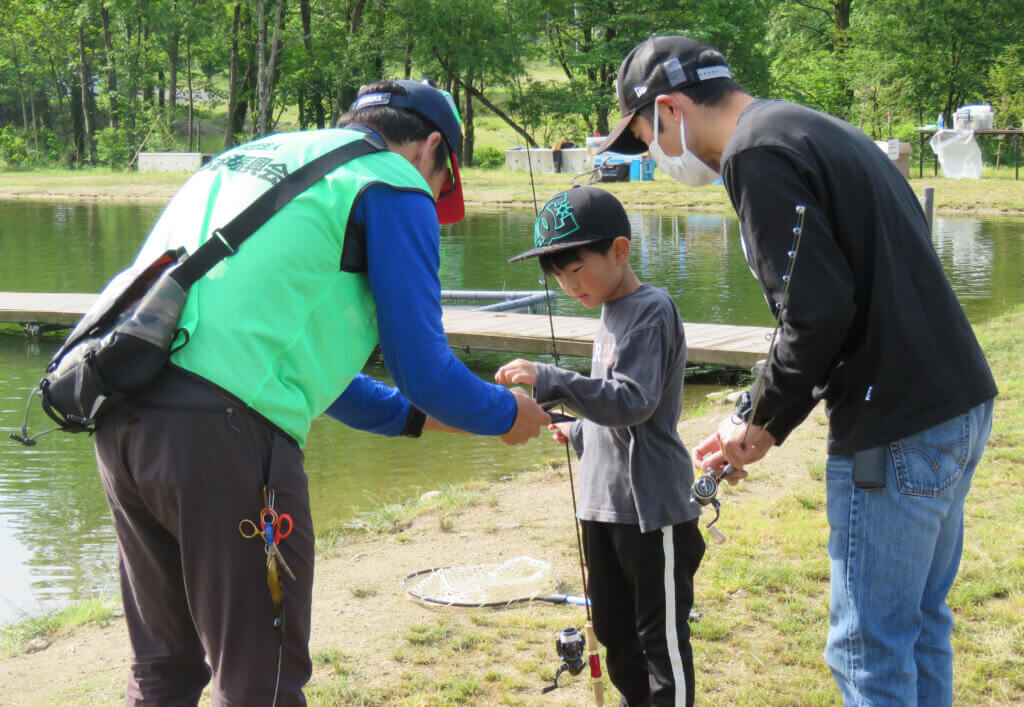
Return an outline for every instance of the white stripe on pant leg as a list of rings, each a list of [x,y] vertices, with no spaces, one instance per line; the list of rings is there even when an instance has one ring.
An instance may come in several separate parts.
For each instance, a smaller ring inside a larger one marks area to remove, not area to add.
[[[676,595],[674,573],[673,526],[667,526],[661,529],[663,536],[665,602],[665,634],[675,687],[675,705],[685,707],[687,701],[685,675],[679,645],[676,620]]]

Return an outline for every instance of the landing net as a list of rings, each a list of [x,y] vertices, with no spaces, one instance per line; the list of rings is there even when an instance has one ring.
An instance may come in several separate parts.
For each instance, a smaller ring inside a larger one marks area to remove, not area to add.
[[[520,556],[499,564],[447,567],[420,571],[406,576],[403,581],[406,591],[417,599],[434,604],[469,607],[495,606],[528,601],[545,592],[549,582],[550,563],[525,556]]]

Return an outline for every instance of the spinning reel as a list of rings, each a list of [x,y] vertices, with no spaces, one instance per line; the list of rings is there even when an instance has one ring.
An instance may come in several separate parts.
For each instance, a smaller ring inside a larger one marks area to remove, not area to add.
[[[707,526],[713,538],[720,543],[724,542],[726,538],[718,529],[713,527],[719,519],[721,504],[717,497],[718,491],[721,481],[737,470],[729,463],[720,474],[709,473],[703,474],[696,479],[691,490],[693,500],[703,507],[709,505],[713,507],[715,513],[714,518]]]
[[[563,662],[554,675],[553,684],[544,689],[543,694],[558,688],[558,679],[562,673],[567,672],[574,676],[582,672],[587,663],[584,657],[586,646],[585,636],[577,628],[571,627],[562,629],[555,637],[555,645],[558,656]]]

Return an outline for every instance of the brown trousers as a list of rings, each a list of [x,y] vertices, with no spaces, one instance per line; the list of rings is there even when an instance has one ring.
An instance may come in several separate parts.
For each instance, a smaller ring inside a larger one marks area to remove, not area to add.
[[[145,394],[107,413],[96,433],[96,455],[118,539],[121,589],[133,654],[125,704],[130,705],[195,705],[212,674],[213,705],[253,707],[273,704],[280,646],[282,651],[277,706],[305,705],[302,689],[312,672],[308,648],[314,553],[314,539],[302,452],[292,440],[218,388],[178,369],[168,368]],[[242,538],[238,529],[241,519],[257,521],[262,508],[264,484],[276,490],[275,510],[292,515],[295,529],[279,546],[297,581],[282,575],[285,591],[285,624],[283,633],[274,628],[263,540]]]

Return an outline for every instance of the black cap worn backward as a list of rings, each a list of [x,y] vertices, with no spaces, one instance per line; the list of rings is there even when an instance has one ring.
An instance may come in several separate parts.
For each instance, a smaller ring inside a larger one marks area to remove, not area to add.
[[[647,151],[648,147],[634,136],[629,127],[637,111],[654,102],[658,95],[709,80],[720,78],[731,78],[731,73],[723,56],[710,46],[688,37],[677,36],[653,36],[634,47],[620,65],[616,81],[616,89],[621,118],[608,137],[597,150],[598,154],[607,151],[629,154],[637,154]]]
[[[621,236],[629,239],[631,235],[630,223],[623,207],[616,197],[604,190],[593,187],[576,186],[558,194],[546,202],[539,212],[534,227],[534,247],[509,259],[509,263]]]

